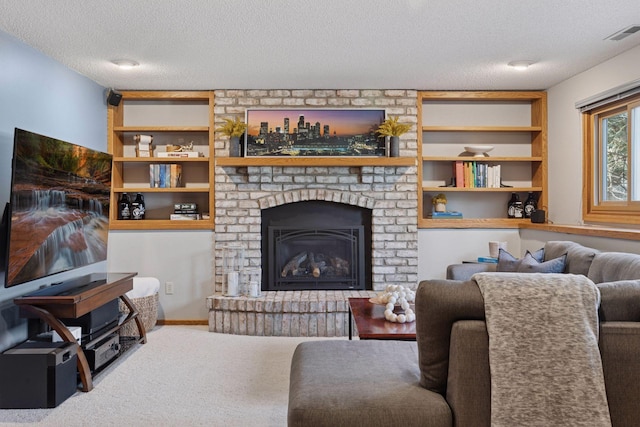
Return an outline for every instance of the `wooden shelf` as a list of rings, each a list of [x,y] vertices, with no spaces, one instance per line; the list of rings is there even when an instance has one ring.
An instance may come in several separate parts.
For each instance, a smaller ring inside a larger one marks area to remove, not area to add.
[[[444,162],[451,161],[462,161],[467,162],[471,161],[482,162],[539,162],[544,160],[541,156],[527,157],[516,157],[512,156],[508,157],[489,157],[455,156],[423,156],[422,159],[424,161],[440,161]]]
[[[210,193],[210,187],[181,187],[161,188],[139,187],[114,187],[113,190],[116,193]]]
[[[423,132],[537,132],[542,131],[542,126],[527,126],[523,127],[519,126],[423,126],[422,128]]]
[[[455,219],[436,219],[424,218],[418,220],[418,228],[450,228],[455,229],[484,228],[520,228],[521,225],[525,223],[530,223],[530,220],[503,218],[487,218]]]
[[[527,192],[538,192],[542,191],[542,187],[511,187],[489,188],[475,187],[477,188],[455,187],[422,187],[423,192],[514,192],[518,193]]]
[[[211,158],[207,157],[145,157],[114,157],[113,161],[117,162],[138,163],[163,163],[168,162],[172,163],[193,162],[199,162],[208,163]]]
[[[416,159],[413,157],[252,157],[248,158],[242,157],[218,157],[215,161],[216,166],[248,167],[249,166],[277,166],[292,167],[335,166],[358,167],[367,166],[416,166]]]
[[[206,126],[140,126],[114,126],[113,130],[116,132],[159,132],[208,132],[210,127]]]
[[[214,228],[213,220],[159,220],[146,219],[142,220],[110,220],[110,230],[173,230],[177,229],[186,230],[210,230]]]

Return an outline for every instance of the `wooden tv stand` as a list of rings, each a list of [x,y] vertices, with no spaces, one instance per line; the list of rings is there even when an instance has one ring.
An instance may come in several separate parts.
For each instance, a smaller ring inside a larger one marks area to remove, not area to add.
[[[82,277],[82,281],[72,280],[44,288],[33,293],[14,299],[14,303],[43,320],[67,342],[77,342],[71,332],[59,319],[77,318],[119,297],[129,309],[129,313],[126,317],[119,319],[118,324],[100,334],[99,338],[91,340],[96,341],[107,335],[115,332],[131,320],[135,320],[140,336],[137,342],[146,343],[146,331],[135,306],[125,293],[133,289],[133,278],[137,273],[96,273]],[[87,359],[81,346],[78,346],[78,369],[84,392],[89,392],[93,387],[92,374]]]

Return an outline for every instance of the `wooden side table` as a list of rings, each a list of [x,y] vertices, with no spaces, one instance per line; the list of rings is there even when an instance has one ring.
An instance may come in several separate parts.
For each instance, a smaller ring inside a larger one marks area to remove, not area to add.
[[[372,339],[399,340],[416,341],[415,321],[410,323],[395,323],[387,321],[384,317],[385,306],[371,303],[368,298],[349,298],[349,313],[351,318],[349,322],[349,339],[353,339],[353,324],[354,322],[360,339]]]

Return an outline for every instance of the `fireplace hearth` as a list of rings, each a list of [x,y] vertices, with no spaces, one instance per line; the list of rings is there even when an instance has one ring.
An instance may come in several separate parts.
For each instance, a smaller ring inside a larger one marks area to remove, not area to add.
[[[371,213],[369,209],[334,202],[316,201],[305,201],[287,204],[264,210],[262,216],[263,290],[360,290],[371,289]]]

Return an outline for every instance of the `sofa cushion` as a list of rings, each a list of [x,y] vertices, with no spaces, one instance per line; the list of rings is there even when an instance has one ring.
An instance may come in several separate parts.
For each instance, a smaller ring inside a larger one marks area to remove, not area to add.
[[[289,393],[288,426],[405,426],[450,427],[453,421],[451,411],[443,396],[420,387],[417,348],[415,342],[384,340],[325,340],[304,342],[298,345],[292,358]]]
[[[579,274],[587,276],[592,262],[596,254],[600,253],[598,250],[586,247],[574,242],[568,241],[550,241],[545,244],[544,251],[544,260],[556,259],[566,253],[567,255],[564,273]]]

